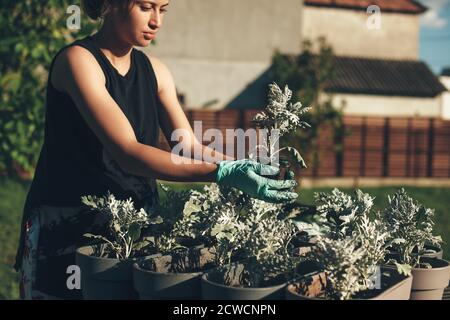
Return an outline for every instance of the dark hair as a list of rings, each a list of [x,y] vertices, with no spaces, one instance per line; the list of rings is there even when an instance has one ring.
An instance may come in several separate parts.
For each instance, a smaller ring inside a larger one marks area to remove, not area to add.
[[[104,17],[108,11],[112,6],[118,6],[121,10],[125,10],[129,11],[136,1],[137,0],[82,0],[82,6],[87,15],[93,20],[97,20]]]

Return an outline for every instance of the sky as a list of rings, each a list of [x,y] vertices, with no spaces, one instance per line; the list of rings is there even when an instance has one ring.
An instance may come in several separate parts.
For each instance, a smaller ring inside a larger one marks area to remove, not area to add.
[[[421,60],[427,63],[436,74],[440,74],[444,67],[450,67],[450,0],[421,0],[419,1],[430,9],[427,12],[423,14],[421,18],[420,39],[420,56]]]

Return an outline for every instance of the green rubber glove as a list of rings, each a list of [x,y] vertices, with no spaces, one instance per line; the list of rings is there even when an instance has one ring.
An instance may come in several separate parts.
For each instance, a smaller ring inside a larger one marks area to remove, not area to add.
[[[223,185],[237,188],[246,193],[253,198],[275,203],[290,201],[295,199],[298,195],[290,190],[298,184],[295,180],[278,180],[268,179],[260,174],[271,175],[275,175],[279,172],[278,168],[246,159],[234,161],[222,161],[218,163],[216,181],[219,185]]]

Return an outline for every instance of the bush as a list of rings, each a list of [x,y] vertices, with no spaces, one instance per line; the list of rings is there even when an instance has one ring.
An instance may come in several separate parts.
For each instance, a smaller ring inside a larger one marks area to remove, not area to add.
[[[75,39],[92,33],[95,25],[86,18],[81,21],[81,30],[72,30],[67,27],[67,20],[72,14],[66,13],[68,7],[74,2],[66,0],[53,0],[45,1],[31,0],[17,1],[7,0],[2,2],[0,10],[0,143],[0,175],[18,175],[31,177],[38,158],[44,135],[44,114],[45,90],[50,64],[57,51]]]

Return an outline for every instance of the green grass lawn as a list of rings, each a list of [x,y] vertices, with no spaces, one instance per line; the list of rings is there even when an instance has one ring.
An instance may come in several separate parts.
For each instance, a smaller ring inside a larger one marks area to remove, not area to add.
[[[19,228],[22,215],[22,210],[29,184],[27,183],[9,179],[0,179],[0,299],[14,299],[18,298],[18,275],[12,267],[13,266],[19,237]]]
[[[12,268],[19,237],[19,226],[21,219],[23,205],[29,185],[29,183],[10,179],[0,178],[0,299],[18,299],[18,275]],[[435,218],[436,223],[435,234],[441,235],[445,241],[444,246],[444,258],[450,259],[450,188],[428,188],[408,187],[405,188],[410,195],[421,202],[428,207],[436,209]],[[382,187],[378,188],[361,188],[365,191],[376,197],[375,202],[376,209],[380,209],[387,205],[387,195],[395,192],[397,188],[393,187]],[[299,200],[303,203],[313,203],[314,192],[323,191],[330,191],[332,188],[322,188],[318,189],[301,189]],[[187,185],[179,184],[168,184],[173,188],[179,190],[190,188],[201,188],[202,184]],[[351,192],[351,189],[341,188],[342,191]]]

